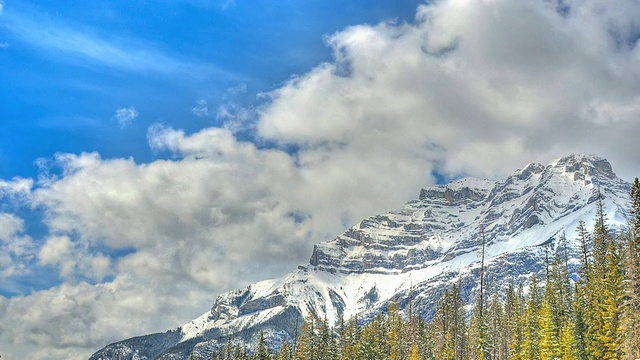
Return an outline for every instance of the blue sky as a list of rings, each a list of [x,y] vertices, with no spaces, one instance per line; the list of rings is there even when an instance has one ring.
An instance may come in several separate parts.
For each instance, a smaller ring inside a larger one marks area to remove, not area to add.
[[[395,209],[418,196],[420,188],[467,175],[499,180],[531,162],[546,163],[572,153],[593,153],[609,159],[616,173],[628,181],[640,174],[640,53],[640,5],[634,0],[609,1],[486,0],[472,1],[444,0],[429,4],[413,1],[221,1],[207,0],[113,1],[0,1],[0,320],[0,353],[4,358],[85,359],[104,345],[128,337],[175,328],[208,310],[218,294],[264,279],[280,276],[308,260],[315,243],[329,240],[366,217]]]
[[[212,110],[230,99],[249,106],[259,103],[255,94],[270,91],[293,75],[304,73],[321,62],[331,60],[330,52],[322,38],[352,24],[377,23],[383,20],[412,21],[418,1],[351,1],[347,4],[339,1],[230,2],[200,1],[161,1],[155,2],[105,1],[62,3],[58,1],[16,2],[5,3],[0,30],[1,93],[5,99],[0,106],[2,133],[0,156],[0,177],[9,179],[15,176],[34,177],[37,173],[36,159],[50,157],[57,152],[99,151],[104,157],[134,157],[137,161],[146,162],[155,159],[146,142],[146,130],[151,123],[161,122],[193,132],[207,126],[217,126],[215,113],[205,118],[194,116],[191,111],[203,99]],[[114,118],[117,109],[133,107],[139,115],[123,130]],[[246,91],[231,93],[227,90],[240,87]]]
[[[0,30],[1,92],[5,100],[1,104],[0,177],[8,181],[16,177],[36,179],[43,174],[58,175],[61,170],[50,161],[59,153],[98,152],[102,158],[133,158],[138,165],[169,157],[170,153],[151,149],[147,140],[149,126],[159,123],[193,133],[208,127],[221,127],[223,122],[216,109],[229,105],[256,108],[264,102],[257,94],[272,91],[297,74],[302,74],[323,62],[332,61],[331,51],[324,38],[350,25],[386,21],[408,22],[413,19],[418,2],[355,1],[345,5],[338,1],[287,1],[275,4],[271,2],[160,1],[152,4],[145,2],[116,1],[63,3],[62,2],[6,2],[3,7]],[[12,278],[0,290],[0,295],[11,296],[49,288],[63,281],[45,266],[22,277]],[[25,219],[26,232],[37,241],[48,235],[42,212],[18,203],[7,202],[5,206],[11,208]],[[100,247],[99,251],[117,258],[130,251]],[[259,143],[262,147],[271,145],[255,141],[252,131],[243,131],[238,137]]]

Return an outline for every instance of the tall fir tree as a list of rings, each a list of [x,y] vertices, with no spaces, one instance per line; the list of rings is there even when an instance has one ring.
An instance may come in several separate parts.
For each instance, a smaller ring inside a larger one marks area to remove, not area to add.
[[[640,182],[637,177],[632,184],[630,193],[632,202],[630,218],[627,230],[625,234],[627,246],[626,269],[627,269],[626,279],[627,283],[627,300],[625,310],[625,318],[624,322],[627,335],[625,345],[627,359],[636,359],[640,358]]]
[[[605,275],[604,292],[604,304],[602,304],[603,317],[603,342],[605,347],[602,359],[608,360],[621,359],[623,354],[622,347],[621,319],[623,308],[623,297],[624,293],[623,282],[624,275],[619,250],[614,237],[610,235],[609,240],[609,245],[606,256],[607,266],[607,271]]]
[[[542,296],[537,277],[534,273],[531,278],[529,286],[529,290],[527,306],[524,321],[524,340],[521,353],[519,359],[530,360],[535,360],[540,359],[540,335],[539,316],[542,303]]]

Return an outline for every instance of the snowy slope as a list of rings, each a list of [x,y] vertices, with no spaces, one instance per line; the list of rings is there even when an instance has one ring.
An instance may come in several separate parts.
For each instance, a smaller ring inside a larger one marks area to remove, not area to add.
[[[397,301],[403,309],[412,298],[414,309],[429,317],[436,300],[447,286],[455,282],[461,284],[464,296],[471,301],[479,271],[479,252],[483,229],[487,245],[487,274],[490,285],[499,290],[509,283],[526,280],[531,274],[542,270],[544,250],[541,244],[554,244],[564,231],[572,246],[578,221],[583,220],[591,227],[595,216],[598,188],[602,193],[607,218],[612,227],[624,226],[629,209],[629,184],[617,178],[606,160],[590,155],[572,155],[554,161],[548,165],[531,164],[515,172],[503,182],[466,178],[444,185],[422,189],[418,200],[409,202],[399,210],[365,219],[334,239],[314,246],[309,264],[299,266],[297,270],[280,279],[262,281],[218,296],[211,310],[177,329],[164,333],[130,339],[110,345],[94,354],[90,359],[111,359],[114,354],[121,354],[123,359],[186,359],[193,349],[206,356],[230,337],[251,344],[261,329],[274,344],[292,336],[297,319],[312,313],[335,324],[341,317],[348,318],[356,314],[365,319],[384,308],[391,301]]]

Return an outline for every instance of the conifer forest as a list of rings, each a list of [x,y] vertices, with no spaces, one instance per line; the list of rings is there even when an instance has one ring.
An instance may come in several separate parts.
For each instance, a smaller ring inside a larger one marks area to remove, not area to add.
[[[576,230],[577,258],[568,256],[566,239],[562,235],[554,249],[547,248],[546,275],[543,279],[533,275],[526,282],[509,284],[506,293],[490,292],[481,271],[474,304],[464,304],[458,285],[454,285],[439,299],[434,316],[430,319],[423,318],[409,306],[402,311],[398,305],[393,303],[369,322],[357,318],[343,319],[334,329],[326,320],[311,316],[302,320],[292,342],[285,342],[274,348],[267,347],[263,333],[252,350],[229,341],[205,358],[193,352],[189,359],[302,360],[402,360],[406,359],[479,360],[533,360],[640,359],[640,183],[637,177],[631,187],[632,210],[628,226],[622,229],[611,229],[606,222],[601,201],[599,205],[594,227],[589,229],[582,221]],[[570,271],[570,263],[577,263],[577,271]]]

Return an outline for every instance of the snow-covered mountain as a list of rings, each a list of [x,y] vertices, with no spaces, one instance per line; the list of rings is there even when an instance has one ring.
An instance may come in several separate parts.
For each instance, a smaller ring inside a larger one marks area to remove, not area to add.
[[[504,181],[495,181],[466,178],[443,185],[422,189],[418,200],[410,201],[399,210],[365,219],[334,239],[315,246],[309,263],[281,278],[263,281],[218,296],[210,311],[180,327],[166,332],[129,339],[108,346],[94,354],[90,359],[186,359],[193,349],[204,357],[208,356],[213,348],[225,344],[228,338],[252,344],[261,329],[274,344],[291,338],[297,320],[313,313],[336,324],[342,316],[346,319],[356,314],[364,319],[375,314],[395,300],[403,309],[411,302],[414,310],[427,317],[431,316],[436,301],[448,286],[458,282],[468,303],[472,301],[479,272],[480,249],[483,229],[486,241],[486,274],[490,288],[502,292],[509,282],[518,283],[543,270],[546,244],[553,248],[561,234],[565,233],[572,251],[578,221],[585,221],[589,230],[593,226],[599,189],[602,195],[607,219],[612,227],[625,226],[629,210],[629,184],[616,176],[606,159],[587,155],[572,155],[554,161],[548,165],[531,164],[515,172]]]

